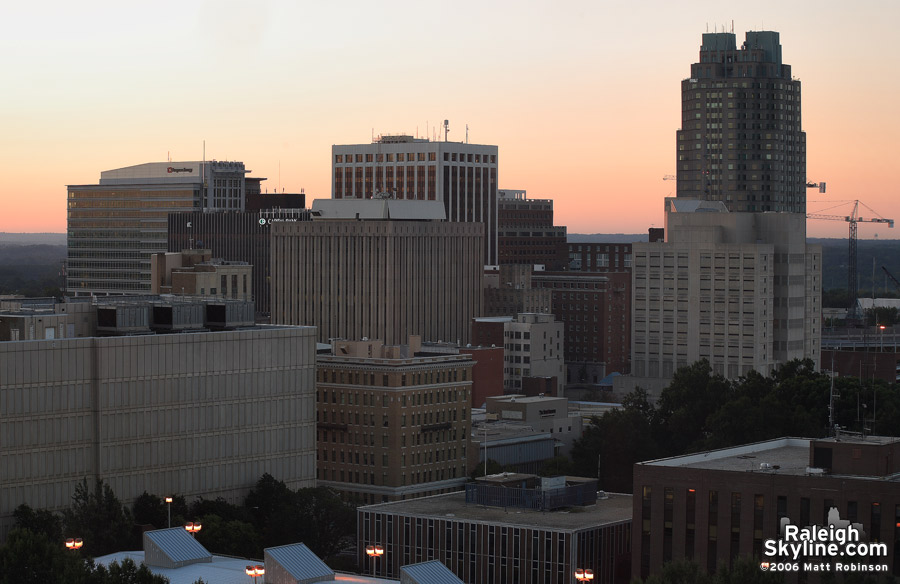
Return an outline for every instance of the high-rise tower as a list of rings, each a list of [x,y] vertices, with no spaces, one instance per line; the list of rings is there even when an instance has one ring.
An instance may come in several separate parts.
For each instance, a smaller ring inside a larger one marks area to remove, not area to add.
[[[677,196],[723,202],[731,212],[752,212],[775,211],[806,213],[806,135],[801,129],[801,81],[791,78],[791,66],[783,64],[779,33],[771,31],[747,32],[744,43],[737,49],[735,33],[704,33],[698,62],[691,65],[691,78],[682,80],[682,128],[677,131]]]

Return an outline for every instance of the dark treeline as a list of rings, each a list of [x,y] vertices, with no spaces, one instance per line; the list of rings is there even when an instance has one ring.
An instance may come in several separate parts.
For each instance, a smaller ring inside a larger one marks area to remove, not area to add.
[[[163,584],[167,579],[153,576],[145,568],[126,563],[103,568],[83,559],[103,556],[114,552],[142,550],[142,531],[168,527],[170,509],[162,497],[144,492],[130,509],[119,501],[109,486],[102,481],[90,485],[86,479],[76,487],[71,506],[59,514],[22,505],[15,511],[15,526],[0,551],[0,584],[31,582],[69,582],[77,584]],[[212,554],[262,559],[264,548],[302,542],[321,558],[334,563],[338,554],[353,542],[356,520],[355,509],[328,488],[308,488],[293,490],[266,473],[246,498],[243,505],[233,505],[220,498],[213,500],[200,498],[189,505],[183,497],[174,496],[171,506],[171,526],[181,526],[190,521],[202,524],[202,529],[195,536]],[[64,540],[76,537],[84,541],[82,549],[76,552],[65,549]]]
[[[812,361],[792,361],[782,366],[766,377],[754,371],[742,378],[731,381],[713,373],[708,362],[704,360],[677,371],[672,381],[654,405],[645,391],[639,389],[626,396],[621,409],[611,411],[593,419],[573,448],[572,463],[582,476],[599,476],[601,488],[615,492],[633,492],[632,465],[638,462],[749,443],[787,436],[813,438],[829,436],[829,401],[831,378],[814,370]],[[893,437],[900,428],[900,392],[897,385],[878,380],[861,382],[857,377],[843,377],[834,379],[834,423],[849,431],[865,432]]]

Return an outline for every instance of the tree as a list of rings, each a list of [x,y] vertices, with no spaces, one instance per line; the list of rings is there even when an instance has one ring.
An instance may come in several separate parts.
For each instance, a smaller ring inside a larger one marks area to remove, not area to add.
[[[86,583],[90,572],[80,554],[65,549],[62,540],[51,541],[44,533],[36,533],[26,529],[18,528],[11,531],[4,546],[0,550],[0,584],[44,584],[48,582],[63,582],[77,584]]]
[[[62,522],[59,516],[47,510],[34,510],[25,503],[16,508],[14,512],[15,526],[22,529],[26,529],[36,534],[44,534],[52,542],[59,542],[63,541],[62,532]]]
[[[687,367],[680,368],[676,371],[670,384],[662,391],[656,407],[657,425],[657,442],[665,448],[665,455],[678,455],[701,450],[710,432],[708,423],[710,416],[726,402],[731,392],[730,384],[722,375],[714,374],[708,361],[703,359]]]
[[[298,502],[302,521],[299,541],[304,541],[316,555],[324,559],[336,555],[350,545],[348,540],[356,534],[356,513],[353,507],[343,502],[335,492],[325,487],[316,487],[297,490]]]
[[[163,499],[158,496],[149,494],[145,491],[142,495],[137,498],[132,506],[134,522],[139,525],[152,525],[156,528],[169,527],[169,514],[171,510],[172,525],[180,525],[188,515],[188,508],[184,496],[174,496],[171,504],[165,503]]]
[[[197,535],[198,541],[209,550],[217,554],[244,557],[261,557],[263,548],[260,544],[260,535],[252,524],[237,520],[226,521],[216,515],[206,515],[201,518],[202,529]]]
[[[109,485],[98,479],[93,489],[89,488],[87,478],[76,487],[72,498],[73,502],[71,506],[63,511],[63,521],[65,525],[65,536],[82,538],[84,542],[83,552],[87,555],[94,557],[118,551],[125,547],[138,547],[139,543],[133,535],[133,523],[130,512],[118,500]]]
[[[168,578],[160,575],[155,575],[143,564],[137,566],[133,560],[129,558],[124,558],[121,563],[113,562],[107,567],[99,566],[95,569],[91,583],[102,584],[167,584],[170,582]]]

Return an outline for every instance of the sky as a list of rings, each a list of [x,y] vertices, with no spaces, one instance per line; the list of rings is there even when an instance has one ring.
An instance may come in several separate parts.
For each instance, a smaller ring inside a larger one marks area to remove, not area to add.
[[[450,120],[449,140],[468,142],[499,145],[499,188],[526,190],[530,198],[553,198],[556,222],[574,233],[645,233],[649,226],[663,226],[663,198],[675,194],[675,182],[661,179],[676,172],[675,136],[680,124],[680,83],[698,59],[702,33],[733,30],[740,44],[747,30],[778,30],[785,62],[802,82],[803,129],[807,134],[807,177],[828,184],[825,196],[810,188],[808,210],[847,216],[852,206],[838,202],[859,199],[880,216],[900,220],[895,140],[900,133],[900,51],[895,50],[900,2],[889,0],[692,1],[680,4],[669,0],[536,2],[530,1],[300,1],[50,2],[4,2],[0,7],[0,232],[66,232],[66,184],[97,184],[101,171],[154,161],[188,161],[206,159],[243,161],[270,191],[305,192],[308,200],[330,197],[331,145],[369,143],[373,135],[405,133],[433,137],[444,119]],[[809,237],[847,237],[848,225],[842,221],[809,220]],[[859,238],[900,238],[900,230],[866,222],[859,227]]]

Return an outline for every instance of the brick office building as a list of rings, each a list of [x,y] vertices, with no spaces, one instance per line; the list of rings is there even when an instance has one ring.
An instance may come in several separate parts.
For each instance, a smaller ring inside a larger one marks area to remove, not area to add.
[[[861,525],[870,542],[883,542],[888,545],[887,571],[900,576],[900,487],[897,482],[900,465],[900,439],[884,437],[861,438],[843,435],[837,438],[821,439],[785,438],[719,450],[640,463],[634,466],[634,522],[632,574],[644,578],[659,571],[664,563],[686,559],[697,563],[710,573],[730,564],[737,556],[761,556],[765,539],[778,538],[782,517],[799,527],[827,525],[829,509],[836,508],[842,518]]]

